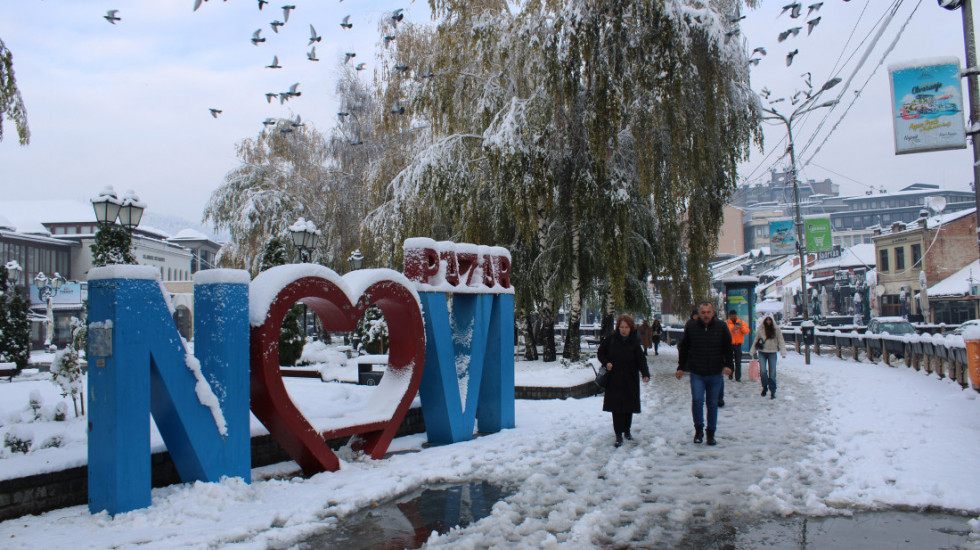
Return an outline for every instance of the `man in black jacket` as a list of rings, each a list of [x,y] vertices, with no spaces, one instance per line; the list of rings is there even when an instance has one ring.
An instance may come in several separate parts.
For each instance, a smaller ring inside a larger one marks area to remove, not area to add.
[[[717,318],[713,304],[709,302],[702,302],[698,308],[698,318],[687,321],[682,339],[678,346],[679,361],[676,376],[679,381],[685,372],[689,372],[692,396],[692,412],[695,428],[694,443],[702,443],[704,436],[704,406],[707,405],[707,445],[715,445],[715,432],[717,423],[718,403],[724,377],[732,373],[733,359],[731,335],[726,324]]]

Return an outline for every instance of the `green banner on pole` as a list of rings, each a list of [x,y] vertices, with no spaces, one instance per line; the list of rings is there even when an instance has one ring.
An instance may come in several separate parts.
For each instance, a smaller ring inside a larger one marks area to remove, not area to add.
[[[833,250],[831,223],[829,217],[823,217],[821,218],[809,218],[804,220],[805,239],[808,252],[825,252]]]

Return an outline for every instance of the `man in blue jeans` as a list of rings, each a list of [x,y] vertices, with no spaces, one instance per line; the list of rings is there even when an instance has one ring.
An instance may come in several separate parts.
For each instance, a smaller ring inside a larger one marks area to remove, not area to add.
[[[730,332],[725,322],[717,319],[714,305],[709,302],[702,302],[698,308],[698,316],[688,321],[684,329],[684,334],[678,346],[679,361],[676,376],[679,381],[685,372],[689,372],[692,397],[692,412],[695,428],[694,443],[701,443],[704,439],[704,408],[707,404],[707,445],[716,445],[715,435],[717,424],[718,402],[723,383],[723,377],[733,373],[733,353]]]

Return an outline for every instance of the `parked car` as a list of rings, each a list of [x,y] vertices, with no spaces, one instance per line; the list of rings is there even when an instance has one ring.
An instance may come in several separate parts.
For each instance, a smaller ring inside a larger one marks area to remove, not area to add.
[[[954,330],[953,329],[952,334],[958,335],[962,335],[970,327],[975,327],[980,326],[980,320],[970,320],[965,322]]]
[[[916,331],[911,323],[901,317],[879,317],[871,320],[868,325],[867,332],[874,334],[880,334],[887,333],[892,336],[907,334],[915,334]]]

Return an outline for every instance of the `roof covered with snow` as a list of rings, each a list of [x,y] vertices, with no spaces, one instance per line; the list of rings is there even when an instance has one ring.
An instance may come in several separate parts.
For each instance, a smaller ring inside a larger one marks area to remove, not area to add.
[[[969,264],[947,278],[928,288],[928,294],[930,298],[937,297],[954,297],[967,296],[971,294],[971,282],[975,281],[980,283],[980,259]]]
[[[871,243],[862,243],[853,246],[842,251],[839,257],[825,259],[818,261],[808,268],[811,271],[819,271],[834,268],[840,269],[854,267],[866,267],[870,268],[875,266],[875,246]]]
[[[48,200],[16,200],[0,201],[0,216],[5,216],[18,230],[25,233],[27,228],[33,228],[42,223],[68,223],[72,222],[85,223],[92,223],[96,221],[94,210],[90,203],[66,199],[52,199]]]

